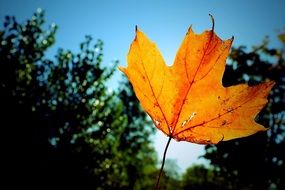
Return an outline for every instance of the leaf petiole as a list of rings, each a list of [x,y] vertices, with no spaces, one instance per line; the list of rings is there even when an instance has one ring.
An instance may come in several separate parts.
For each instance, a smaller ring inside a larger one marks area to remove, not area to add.
[[[169,138],[165,148],[163,158],[162,163],[159,174],[156,185],[156,190],[159,190],[159,185],[162,172],[164,167],[166,156],[167,151],[171,140],[172,138],[170,135]]]

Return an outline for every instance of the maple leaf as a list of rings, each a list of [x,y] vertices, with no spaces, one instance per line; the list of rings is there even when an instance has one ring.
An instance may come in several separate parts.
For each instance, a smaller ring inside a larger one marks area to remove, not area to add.
[[[156,45],[148,39],[144,33],[136,28],[136,36],[130,47],[128,55],[128,64],[127,68],[120,67],[119,69],[126,74],[132,85],[136,95],[145,111],[148,113],[157,128],[171,138],[200,144],[215,144],[219,142],[248,136],[260,131],[265,131],[266,128],[255,122],[255,117],[267,102],[267,97],[275,82],[271,81],[254,86],[250,86],[243,84],[228,87],[224,87],[222,83],[222,78],[225,68],[225,62],[234,38],[223,41],[214,33],[214,28],[201,34],[195,34],[190,27],[182,44],[178,51],[173,66],[166,65]]]

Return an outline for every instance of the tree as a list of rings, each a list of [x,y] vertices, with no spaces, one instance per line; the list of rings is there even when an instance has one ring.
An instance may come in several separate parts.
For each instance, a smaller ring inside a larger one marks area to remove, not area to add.
[[[23,24],[19,24],[14,17],[7,16],[3,24],[4,28],[0,32],[0,95],[1,129],[2,139],[5,144],[3,154],[4,160],[2,163],[6,168],[5,177],[13,179],[20,179],[28,173],[38,173],[42,168],[39,166],[46,154],[48,143],[47,139],[48,135],[47,128],[43,125],[39,125],[39,112],[34,112],[40,102],[39,97],[42,97],[45,87],[41,86],[38,79],[43,72],[43,64],[39,64],[48,61],[44,59],[44,52],[53,44],[55,40],[54,36],[57,28],[54,24],[45,32],[42,28],[44,21],[43,16],[43,12],[40,10],[33,15],[32,19],[28,20]]]
[[[80,44],[80,53],[74,53],[68,50],[59,49],[54,60],[46,59],[45,54],[46,50],[55,42],[56,25],[51,25],[48,30],[44,30],[44,11],[39,9],[32,18],[23,24],[18,23],[14,17],[6,17],[4,24],[4,29],[0,31],[0,93],[1,127],[6,149],[3,155],[7,155],[4,163],[7,168],[7,177],[16,181],[20,181],[22,186],[33,187],[73,187],[103,189],[141,189],[148,186],[142,182],[153,180],[150,175],[156,166],[156,155],[148,137],[154,132],[148,126],[147,118],[126,85],[119,92],[109,90],[106,84],[115,71],[117,62],[110,68],[102,67],[103,55],[103,43],[100,39],[93,45],[91,36],[86,36],[85,41]]]
[[[125,117],[122,112],[122,104],[114,92],[109,92],[106,83],[113,73],[115,68],[109,70],[101,67],[102,59],[103,42],[99,40],[92,49],[91,44],[92,37],[87,36],[85,41],[80,45],[81,52],[77,54],[59,49],[57,56],[57,63],[50,66],[51,71],[48,76],[46,84],[48,88],[49,97],[48,104],[49,109],[48,112],[50,118],[49,125],[52,130],[49,140],[52,144],[52,158],[56,161],[52,165],[57,174],[56,179],[60,179],[62,175],[66,177],[66,184],[79,183],[83,182],[88,186],[107,188],[111,189],[117,187],[122,187],[127,180],[124,175],[123,166],[120,161],[124,157],[117,151],[120,144],[118,139],[121,135],[123,130]]]
[[[284,189],[285,187],[283,172],[285,168],[285,153],[284,149],[285,139],[285,92],[285,64],[284,60],[285,48],[284,34],[280,34],[279,38],[284,46],[280,48],[269,48],[269,39],[265,39],[262,44],[252,48],[249,52],[244,46],[233,48],[230,56],[230,60],[223,78],[224,85],[227,86],[243,82],[247,82],[250,84],[255,84],[263,81],[274,80],[276,84],[273,89],[269,98],[269,103],[258,116],[257,121],[263,125],[269,127],[268,132],[255,135],[251,137],[225,142],[223,142],[215,146],[206,146],[206,153],[204,157],[210,160],[215,169],[217,175],[226,179],[230,184],[223,184],[231,189]]]
[[[155,128],[151,125],[151,121],[142,109],[132,89],[131,84],[124,77],[119,89],[119,96],[123,103],[123,107],[124,113],[127,117],[127,118],[124,130],[121,136],[120,150],[124,152],[124,162],[126,166],[128,176],[129,184],[128,189],[152,189],[155,183],[157,167],[156,169],[157,156],[153,146],[151,146],[152,142],[148,137],[155,132]]]
[[[227,187],[223,186],[225,183],[224,179],[221,177],[216,177],[214,171],[212,167],[207,167],[203,165],[194,165],[190,167],[189,167],[182,176],[182,180],[181,181],[183,189],[188,190],[186,189],[197,190],[209,190],[207,189],[216,190],[214,189],[219,190],[227,189]]]

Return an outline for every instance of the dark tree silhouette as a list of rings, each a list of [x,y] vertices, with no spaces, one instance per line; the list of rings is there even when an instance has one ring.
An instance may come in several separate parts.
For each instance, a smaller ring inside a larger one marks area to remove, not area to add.
[[[19,24],[14,17],[6,17],[4,23],[4,28],[0,32],[0,91],[1,129],[2,139],[4,143],[4,150],[3,154],[4,160],[1,164],[6,168],[4,176],[17,181],[27,176],[32,176],[37,177],[37,180],[41,178],[40,171],[44,169],[42,163],[47,154],[48,140],[48,131],[45,125],[41,125],[40,120],[45,120],[45,116],[39,117],[39,113],[36,109],[40,110],[45,109],[39,104],[46,88],[37,81],[44,71],[43,64],[46,60],[44,60],[44,53],[55,41],[54,37],[57,27],[52,25],[45,33],[41,27],[43,24],[43,14],[37,11],[32,19],[23,24]],[[28,180],[32,180],[28,178],[25,180],[20,180],[24,183],[30,183]]]
[[[46,50],[55,42],[56,25],[51,25],[47,30],[43,29],[44,23],[44,12],[39,9],[30,20],[22,24],[17,22],[15,18],[7,16],[4,22],[4,26],[0,33],[0,82],[1,138],[5,145],[3,153],[4,161],[1,163],[5,166],[4,177],[16,183],[9,183],[10,187],[16,184],[21,186],[40,189],[48,187],[78,188],[83,189],[91,188],[98,189],[144,189],[153,185],[152,173],[156,168],[156,155],[148,137],[154,132],[149,128],[150,124],[134,96],[129,89],[129,85],[125,85],[118,92],[109,90],[106,84],[115,71],[117,62],[110,67],[103,67],[103,43],[100,39],[94,44],[90,36],[86,36],[85,41],[81,43],[79,53],[74,53],[68,50],[59,49],[54,60],[46,59],[45,54]]]

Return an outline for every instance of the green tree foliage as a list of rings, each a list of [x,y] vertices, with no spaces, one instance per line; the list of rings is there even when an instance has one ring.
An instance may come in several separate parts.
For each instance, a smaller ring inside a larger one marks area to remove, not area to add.
[[[76,181],[85,181],[88,186],[113,188],[123,186],[126,179],[126,175],[123,171],[123,165],[120,161],[124,156],[117,151],[120,144],[118,140],[122,133],[126,116],[122,115],[122,104],[117,98],[115,93],[108,91],[106,84],[107,81],[114,71],[114,69],[108,72],[107,68],[101,68],[103,44],[100,40],[91,48],[91,37],[87,36],[85,41],[80,45],[81,52],[77,54],[59,49],[57,56],[56,64],[51,64],[49,68],[51,70],[48,76],[46,85],[48,89],[48,108],[50,109],[49,128],[53,128],[51,136],[49,140],[53,146],[56,153],[54,159],[56,162],[51,166],[55,166],[54,170],[58,171],[56,179],[69,174],[66,183],[73,183],[69,180]],[[94,181],[94,176],[99,177]]]
[[[274,80],[276,83],[270,95],[268,104],[258,116],[257,121],[263,125],[269,127],[267,133],[262,133],[246,138],[221,143],[215,146],[207,146],[206,151],[205,158],[209,159],[214,167],[217,175],[226,179],[227,183],[223,184],[226,189],[254,189],[258,190],[267,189],[285,189],[285,177],[284,173],[285,169],[285,104],[285,64],[284,60],[285,52],[285,48],[284,33],[278,36],[282,43],[282,48],[270,48],[269,40],[265,39],[261,45],[254,47],[249,51],[244,47],[233,48],[230,57],[230,62],[227,66],[225,74],[223,78],[223,83],[227,86],[243,82],[247,82],[250,84],[255,84],[263,81]]]
[[[102,67],[103,55],[103,42],[99,40],[94,44],[90,36],[86,36],[85,41],[81,43],[79,53],[74,53],[68,50],[59,49],[54,60],[47,59],[45,55],[46,50],[55,42],[56,25],[52,25],[44,31],[44,14],[43,10],[38,10],[31,19],[22,24],[17,22],[14,17],[6,17],[3,28],[0,32],[0,93],[1,131],[5,145],[3,156],[5,161],[1,162],[5,165],[5,177],[21,183],[21,187],[60,187],[78,187],[82,189],[92,188],[97,189],[147,189],[155,185],[156,155],[149,138],[153,131],[146,116],[142,111],[128,84],[124,84],[118,92],[110,91],[106,84],[116,69],[116,63],[110,68]]]
[[[182,189],[187,190],[189,189],[194,190],[210,190],[208,189],[215,190],[221,190],[225,189],[223,186],[224,182],[225,184],[224,178],[220,177],[216,177],[213,168],[204,166],[205,165],[194,165],[190,167],[189,167],[182,176]]]
[[[130,84],[125,77],[121,84],[119,90],[119,96],[123,102],[123,110],[124,114],[128,116],[121,137],[120,142],[120,150],[124,152],[124,161],[126,165],[126,171],[128,175],[129,187],[128,189],[152,189],[155,183],[156,176],[156,172],[157,168],[155,167],[157,162],[156,158],[157,156],[151,141],[150,138],[146,138],[153,134],[155,129],[151,124],[151,120],[147,118],[147,116],[140,106],[138,101]]]

